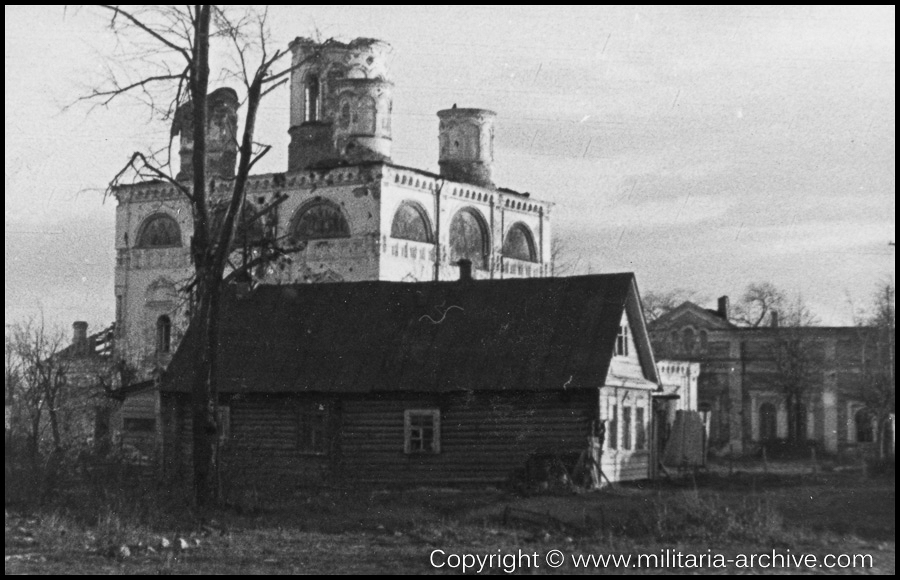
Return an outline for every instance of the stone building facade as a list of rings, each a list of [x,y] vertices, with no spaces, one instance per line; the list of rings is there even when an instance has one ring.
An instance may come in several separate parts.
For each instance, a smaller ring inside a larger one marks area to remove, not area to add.
[[[659,358],[694,362],[699,365],[698,407],[707,418],[711,449],[725,453],[752,454],[764,445],[789,439],[789,419],[788,401],[783,384],[788,370],[777,360],[779,345],[788,340],[800,347],[809,367],[803,379],[808,383],[798,402],[796,440],[815,445],[828,454],[854,454],[872,451],[879,426],[867,405],[866,362],[878,340],[873,328],[847,327],[778,327],[776,315],[768,326],[755,328],[738,327],[729,320],[728,297],[721,297],[716,310],[706,309],[688,301],[649,324],[654,351]],[[889,418],[886,432],[893,448],[893,419]]]

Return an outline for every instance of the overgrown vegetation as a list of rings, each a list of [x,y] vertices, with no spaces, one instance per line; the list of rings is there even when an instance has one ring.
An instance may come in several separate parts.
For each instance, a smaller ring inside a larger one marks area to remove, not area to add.
[[[428,556],[435,549],[458,553],[532,553],[558,549],[568,554],[653,553],[672,548],[687,553],[760,553],[776,549],[822,554],[835,551],[873,554],[878,572],[893,572],[894,478],[866,478],[861,471],[793,474],[723,472],[680,480],[626,484],[591,493],[560,492],[523,495],[495,488],[371,490],[349,485],[342,488],[295,489],[276,498],[255,497],[253,506],[228,507],[198,517],[188,504],[173,499],[171,483],[163,486],[126,467],[109,466],[67,481],[79,486],[47,503],[6,506],[6,572],[179,573],[237,573],[433,572]],[[559,571],[576,572],[569,564]]]

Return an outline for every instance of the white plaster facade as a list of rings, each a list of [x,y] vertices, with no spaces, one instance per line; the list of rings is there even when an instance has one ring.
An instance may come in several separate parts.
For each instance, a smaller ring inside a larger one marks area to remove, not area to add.
[[[458,279],[458,236],[451,231],[456,217],[463,214],[482,231],[483,251],[473,262],[472,275],[477,279],[551,276],[551,205],[480,179],[467,179],[469,162],[463,152],[453,158],[456,179],[394,164],[390,160],[390,129],[391,93],[381,91],[388,85],[385,59],[390,47],[378,41],[362,38],[347,44],[329,42],[319,46],[300,38],[292,44],[295,59],[310,59],[292,72],[290,127],[292,138],[288,172],[251,176],[247,188],[245,207],[253,211],[271,204],[277,195],[285,198],[270,216],[267,232],[277,237],[298,234],[297,224],[311,207],[325,207],[340,224],[336,235],[298,236],[302,248],[291,255],[290,263],[269,266],[265,272],[257,272],[257,282],[266,284],[348,282],[372,280],[419,282]],[[145,379],[166,366],[188,322],[186,294],[181,291],[193,273],[190,248],[193,224],[190,203],[169,184],[156,182],[117,187],[115,294],[117,309],[117,355],[138,371],[137,380]],[[163,215],[177,223],[177,239],[151,248],[139,241],[147,222]],[[457,137],[493,141],[492,113],[476,109],[453,109],[442,112],[445,117],[483,119],[477,131]],[[395,219],[401,208],[412,208],[421,219],[423,235],[393,237]],[[489,174],[493,154],[475,146],[478,153],[471,161],[473,175]],[[511,235],[518,241],[518,252],[504,251],[504,244]],[[369,94],[381,95],[374,109],[363,110]],[[218,189],[210,195],[228,196],[227,180],[220,180]]]

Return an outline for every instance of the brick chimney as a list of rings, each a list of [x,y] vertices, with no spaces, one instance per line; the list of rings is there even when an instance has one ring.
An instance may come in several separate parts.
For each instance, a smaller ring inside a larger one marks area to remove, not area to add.
[[[472,263],[470,260],[463,258],[457,262],[459,269],[459,282],[469,282],[473,280],[472,273]]]
[[[87,333],[88,323],[84,321],[75,321],[73,324],[73,333],[72,346],[75,355],[82,355],[87,353],[88,347]]]
[[[729,315],[730,301],[728,296],[725,295],[718,298],[718,302],[717,313],[719,317],[727,321],[729,320]]]

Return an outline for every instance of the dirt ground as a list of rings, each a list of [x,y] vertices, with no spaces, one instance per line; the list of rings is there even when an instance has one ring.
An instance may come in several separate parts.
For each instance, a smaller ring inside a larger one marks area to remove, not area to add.
[[[812,473],[803,466],[768,465],[766,471],[745,463],[738,468],[719,465],[707,472],[666,481],[618,485],[591,493],[560,489],[526,495],[497,489],[301,490],[294,497],[244,513],[227,509],[208,518],[162,527],[133,525],[111,512],[89,523],[59,512],[46,514],[6,511],[5,573],[452,573],[465,571],[487,573],[595,573],[600,570],[624,573],[895,573],[895,482],[893,477],[870,478],[855,470]],[[628,561],[599,560],[610,555],[632,558]],[[562,557],[562,566],[554,567],[556,556]],[[834,567],[825,568],[827,557]]]

